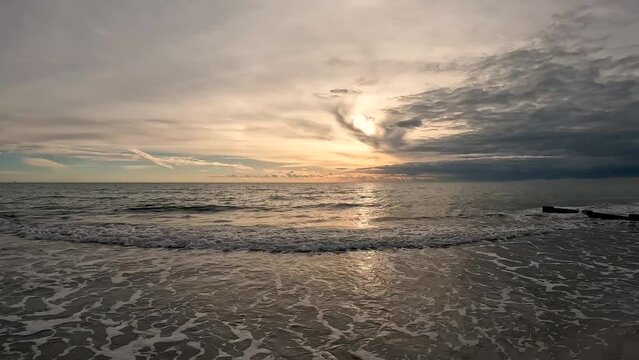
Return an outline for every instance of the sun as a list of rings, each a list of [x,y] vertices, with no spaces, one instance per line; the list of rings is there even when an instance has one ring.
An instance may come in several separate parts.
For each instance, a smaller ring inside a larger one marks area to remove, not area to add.
[[[370,118],[363,114],[359,114],[352,116],[352,122],[353,126],[361,131],[368,136],[374,136],[377,132],[377,127],[372,118]]]

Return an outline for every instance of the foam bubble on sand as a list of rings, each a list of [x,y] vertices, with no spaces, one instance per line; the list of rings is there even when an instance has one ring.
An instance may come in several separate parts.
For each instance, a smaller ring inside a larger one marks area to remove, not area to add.
[[[383,358],[379,357],[376,353],[362,349],[361,348],[357,350],[352,352],[350,352],[358,358],[365,360],[384,360]]]
[[[140,299],[142,295],[142,290],[136,290],[127,301],[118,301],[111,307],[110,311],[113,312],[117,311],[117,310],[126,305],[132,305],[136,303],[138,299]]]
[[[197,314],[183,324],[179,326],[170,334],[162,337],[160,329],[150,329],[144,332],[138,332],[139,336],[135,340],[114,349],[110,349],[111,340],[116,336],[121,334],[120,330],[130,324],[124,323],[115,328],[108,328],[107,333],[109,341],[99,349],[98,354],[115,359],[127,359],[134,358],[139,351],[145,348],[154,348],[155,344],[162,343],[178,342],[188,339],[187,335],[183,332],[187,330],[195,327],[197,320],[204,314]],[[152,336],[147,335],[152,334]]]
[[[228,322],[224,322],[225,325],[229,327],[231,331],[237,338],[229,341],[227,341],[231,344],[240,343],[249,340],[249,346],[243,350],[243,354],[239,357],[235,357],[234,359],[250,359],[259,354],[270,354],[272,351],[260,347],[263,341],[266,337],[261,339],[255,339],[250,331],[248,331],[246,326],[242,325],[234,326]]]
[[[25,331],[17,332],[16,335],[27,336],[39,333],[48,330],[53,330],[53,328],[59,325],[74,322],[79,322],[80,318],[76,314],[70,317],[44,320],[40,319],[32,320],[21,320],[21,321],[25,328]]]

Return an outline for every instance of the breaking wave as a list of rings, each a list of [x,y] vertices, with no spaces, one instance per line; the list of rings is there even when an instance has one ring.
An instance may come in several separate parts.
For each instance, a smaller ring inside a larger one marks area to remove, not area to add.
[[[111,223],[105,224],[49,224],[23,223],[11,218],[0,218],[0,233],[16,235],[22,238],[36,240],[49,240],[111,244],[127,246],[191,249],[208,249],[220,251],[237,251],[242,250],[276,252],[329,252],[355,250],[442,247],[485,241],[493,241],[512,238],[526,235],[539,234],[551,231],[549,226],[530,225],[514,226],[439,226],[407,225],[379,228],[351,229],[329,228],[287,228],[267,226],[231,226],[227,225],[179,226],[148,224]],[[574,228],[570,223],[559,227],[556,223],[553,229]]]
[[[597,198],[583,198],[584,190],[558,200],[554,184],[543,192],[528,184],[500,184],[498,194],[494,184],[424,184],[416,183],[376,184],[303,184],[295,185],[251,184],[2,184],[0,192],[0,234],[12,234],[27,239],[37,239],[116,244],[129,246],[219,250],[223,251],[246,250],[281,252],[313,252],[370,249],[425,248],[504,239],[564,229],[608,226],[614,231],[618,223],[603,224],[582,214],[543,214],[540,207],[550,198],[554,204],[626,215],[639,212],[639,190],[631,183],[622,188],[607,187],[608,195],[601,197],[598,183],[589,188],[598,193]],[[629,230],[624,225],[616,229]]]

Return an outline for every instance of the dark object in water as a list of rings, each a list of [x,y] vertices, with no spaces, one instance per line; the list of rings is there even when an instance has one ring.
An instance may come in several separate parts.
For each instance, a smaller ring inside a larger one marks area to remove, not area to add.
[[[542,212],[547,213],[565,213],[563,214],[572,213],[579,213],[579,210],[577,209],[561,208],[553,206],[542,206]]]
[[[582,210],[582,213],[586,215],[591,218],[601,219],[608,220],[628,220],[631,218],[630,217],[614,214],[605,213],[592,211],[590,210]]]

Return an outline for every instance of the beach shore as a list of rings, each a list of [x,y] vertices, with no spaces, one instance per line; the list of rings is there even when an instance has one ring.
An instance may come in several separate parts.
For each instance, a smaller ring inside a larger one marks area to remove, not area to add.
[[[26,240],[4,235],[0,239],[0,329],[0,350],[3,359],[97,358],[143,358],[212,359],[248,358],[345,359],[507,358],[530,359],[631,359],[639,348],[639,245],[636,228],[620,233],[565,231],[546,235],[433,249],[377,250],[319,254],[248,252],[218,252],[207,250],[177,250],[56,241]]]

